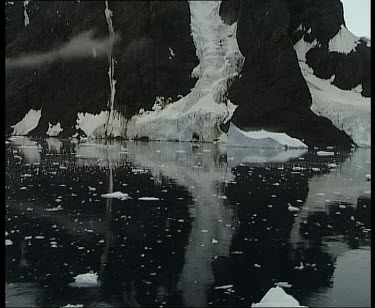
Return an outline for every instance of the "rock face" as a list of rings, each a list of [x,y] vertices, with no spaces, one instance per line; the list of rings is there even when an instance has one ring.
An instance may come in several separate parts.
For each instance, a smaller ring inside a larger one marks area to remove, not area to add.
[[[193,43],[191,13],[188,1],[33,1],[6,2],[6,58],[15,59],[25,54],[43,57],[63,47],[83,33],[92,32],[90,39],[98,41],[111,38],[111,27],[118,38],[109,51],[100,54],[94,47],[90,56],[63,57],[60,52],[54,61],[45,61],[41,64],[6,68],[6,134],[13,133],[12,126],[21,121],[30,110],[41,110],[40,121],[30,134],[44,136],[50,127],[59,123],[63,129],[59,137],[69,137],[76,133],[77,113],[99,114],[113,106],[121,115],[126,125],[141,109],[151,111],[156,101],[176,102],[182,96],[186,96],[197,83],[198,52],[203,52]],[[342,3],[338,0],[228,0],[221,3],[219,13],[226,24],[235,26],[238,46],[244,60],[241,72],[227,82],[228,90],[221,95],[228,98],[232,104],[237,105],[230,122],[243,131],[259,129],[285,133],[311,146],[335,145],[345,148],[351,147],[354,128],[350,127],[343,132],[329,120],[313,112],[314,96],[303,72],[301,61],[311,69],[315,77],[332,80],[331,85],[346,91],[354,88],[364,97],[371,97],[370,44],[366,39],[358,39],[345,29]],[[224,123],[212,125],[217,135],[219,125],[225,133],[230,125],[227,118]],[[227,55],[223,52],[222,59],[214,59],[218,63],[225,63]],[[214,36],[217,41],[217,33],[212,32],[207,37]],[[206,27],[213,32],[215,27]]]
[[[172,1],[165,2],[153,1],[122,2],[114,1],[109,3],[109,8],[113,13],[113,22],[115,31],[120,37],[120,41],[115,44],[113,52],[115,63],[114,79],[118,82],[114,106],[128,118],[135,114],[141,107],[149,111],[154,104],[156,96],[175,98],[179,95],[185,95],[193,86],[196,81],[191,75],[191,71],[198,63],[193,42],[190,33],[190,15],[188,2]],[[6,70],[6,122],[7,132],[11,131],[10,126],[20,121],[30,109],[42,109],[42,116],[38,126],[32,133],[38,135],[44,135],[48,128],[48,123],[55,124],[59,121],[64,129],[61,136],[71,136],[74,132],[78,112],[100,113],[101,110],[107,110],[110,91],[107,57],[92,57],[87,58],[60,60],[34,67]],[[13,58],[28,52],[45,52],[58,47],[70,40],[78,34],[88,30],[94,30],[96,38],[108,37],[108,28],[106,20],[104,1],[30,1],[28,8],[38,12],[34,16],[30,15],[30,24],[25,27],[23,23],[23,8],[17,0],[9,10],[9,15],[13,19],[7,22],[7,36],[6,57]],[[170,49],[176,54],[171,57]]]
[[[340,143],[340,146],[349,146],[350,138],[331,124],[327,119],[317,116],[310,110],[311,102],[311,94],[301,73],[291,37],[289,33],[290,13],[284,1],[278,0],[241,1],[238,16],[237,38],[240,49],[245,58],[245,62],[240,77],[233,85],[229,91],[229,99],[239,105],[232,118],[233,123],[237,126],[248,130],[264,128],[272,131],[285,132],[291,136],[305,141],[309,145],[327,145]]]
[[[307,42],[312,43],[316,39],[319,45],[309,50],[306,55],[306,63],[313,68],[315,75],[320,78],[329,79],[334,75],[333,84],[339,88],[345,90],[349,90],[359,85],[362,85],[362,95],[366,97],[371,97],[371,72],[370,68],[371,60],[371,50],[367,45],[367,41],[364,37],[359,40],[355,50],[347,52],[330,51],[330,42],[336,35],[343,36],[347,36],[345,39],[350,40],[350,34],[341,31],[341,26],[345,24],[343,12],[343,5],[339,0],[325,1],[320,0],[316,1],[304,0],[288,0],[287,3],[290,13],[290,24],[289,33],[292,37],[294,44],[302,38]]]

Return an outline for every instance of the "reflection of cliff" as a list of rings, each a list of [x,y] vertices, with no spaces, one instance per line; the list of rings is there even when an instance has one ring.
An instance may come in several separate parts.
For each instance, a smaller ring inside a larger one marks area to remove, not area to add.
[[[329,284],[329,280],[333,272],[334,266],[331,256],[317,248],[299,247],[291,247],[290,242],[291,231],[296,213],[288,210],[289,206],[299,207],[305,201],[308,194],[308,181],[309,175],[293,171],[292,165],[281,168],[256,165],[240,166],[233,169],[236,184],[229,184],[225,192],[231,204],[235,205],[235,211],[240,223],[233,237],[230,249],[231,253],[228,258],[220,258],[212,263],[215,276],[215,282],[216,286],[234,284],[233,288],[227,291],[212,288],[209,293],[209,297],[214,306],[241,306],[245,303],[258,302],[267,291],[275,282],[284,281],[291,283],[294,287],[287,292],[300,298],[302,292],[310,292],[318,287]],[[315,263],[319,270],[307,266],[301,271],[294,268],[299,266],[300,262]],[[302,282],[305,280],[309,281],[303,287]]]
[[[67,298],[78,298],[88,304],[93,302],[122,303],[133,306],[137,302],[143,305],[154,305],[166,301],[170,306],[182,302],[176,285],[184,262],[184,250],[191,225],[187,204],[191,203],[191,197],[186,188],[162,176],[156,181],[149,172],[134,172],[134,168],[128,161],[113,159],[105,153],[112,153],[113,147],[100,147],[100,151],[91,151],[91,159],[86,160],[77,152],[77,157],[69,155],[79,148],[73,144],[65,143],[59,153],[55,151],[49,153],[49,144],[43,143],[42,158],[34,165],[21,163],[9,153],[7,168],[7,194],[9,201],[7,230],[19,229],[19,235],[11,236],[14,243],[7,251],[9,255],[7,272],[10,280],[37,281],[47,286],[41,302],[45,307],[57,303],[66,303]],[[68,284],[75,275],[91,271],[98,272],[102,292],[98,293],[97,289],[71,289]],[[101,194],[119,190],[128,192],[134,199],[127,201],[101,199]],[[137,197],[152,196],[161,198],[156,202],[138,201]],[[18,242],[30,237],[22,247],[22,255],[18,255],[20,249]],[[55,210],[59,204],[62,210]],[[18,268],[17,264],[23,264],[22,268]],[[25,173],[33,176],[23,177]],[[49,208],[55,211],[44,211]]]

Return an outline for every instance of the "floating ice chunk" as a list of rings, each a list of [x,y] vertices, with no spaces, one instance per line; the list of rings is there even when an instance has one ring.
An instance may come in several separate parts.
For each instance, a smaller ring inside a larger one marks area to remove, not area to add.
[[[277,282],[273,285],[278,286],[284,288],[290,288],[293,286],[287,282]]]
[[[366,174],[365,176],[367,181],[371,181],[371,174]]]
[[[294,269],[299,270],[303,270],[304,268],[304,266],[302,262],[300,262],[300,265],[295,267],[294,268]]]
[[[123,192],[118,191],[116,192],[104,194],[101,195],[102,198],[112,198],[116,199],[125,200],[132,199],[127,193],[123,193]]]
[[[334,156],[335,154],[334,152],[330,151],[318,151],[317,154],[319,156]]]
[[[299,302],[292,296],[286,293],[281,287],[277,286],[270,289],[261,300],[259,303],[254,303],[250,306],[253,307],[308,307],[306,306],[300,306]]]
[[[213,237],[211,243],[213,244],[217,244],[218,242],[219,241],[214,238]]]
[[[307,148],[306,144],[299,140],[291,137],[285,133],[281,133],[271,132],[265,130],[251,131],[243,131],[238,128],[231,122],[228,133],[227,141],[226,145],[233,147],[250,147],[282,149],[287,148]]]
[[[58,206],[51,208],[46,208],[45,211],[53,212],[58,211],[62,211],[63,209],[61,205],[58,205]],[[57,200],[59,200],[58,198]]]
[[[297,212],[301,210],[297,207],[296,207],[289,205],[288,208],[288,210],[292,212]]]
[[[85,274],[80,274],[72,278],[76,279],[75,280],[75,282],[69,284],[71,287],[82,288],[96,287],[100,286],[100,283],[98,281],[98,275],[95,273],[87,273]]]
[[[67,307],[71,308],[75,307],[79,308],[80,307],[85,307],[81,304],[67,304],[67,305],[60,307],[63,308]]]
[[[139,198],[138,199],[138,200],[143,201],[159,201],[160,199],[156,197],[141,197]]]
[[[215,289],[229,289],[233,287],[233,284],[228,284],[230,285],[216,286]]]
[[[338,167],[336,166],[338,165],[334,163],[331,163],[327,164],[327,167],[331,169]]]
[[[13,244],[12,240],[8,239],[5,239],[5,245],[8,246],[13,245]]]

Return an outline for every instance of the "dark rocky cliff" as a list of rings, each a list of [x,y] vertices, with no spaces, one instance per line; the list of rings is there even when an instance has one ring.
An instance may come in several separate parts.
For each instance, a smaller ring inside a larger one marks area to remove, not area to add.
[[[226,22],[231,23],[238,20],[237,38],[240,49],[245,58],[245,62],[240,77],[229,90],[229,99],[239,105],[232,118],[232,122],[236,125],[245,129],[262,128],[283,132],[305,141],[309,145],[323,145],[336,144],[346,148],[352,141],[345,133],[334,127],[330,121],[325,118],[317,116],[310,110],[311,102],[311,95],[301,72],[293,46],[303,35],[302,31],[295,31],[300,24],[304,23],[307,29],[311,27],[313,31],[305,39],[311,42],[318,37],[321,47],[311,49],[306,56],[308,65],[312,67],[316,76],[327,79],[336,74],[334,84],[343,89],[350,89],[362,83],[363,87],[362,96],[370,95],[370,49],[363,44],[359,45],[356,50],[347,55],[328,51],[328,41],[338,33],[341,24],[344,24],[342,3],[338,0],[327,1],[267,0],[258,0],[248,1],[232,0],[223,2],[220,14]]]
[[[119,34],[121,40],[114,46],[113,55],[116,62],[114,78],[117,82],[115,106],[130,118],[141,108],[150,110],[154,103],[156,96],[175,98],[179,95],[185,95],[194,85],[197,80],[191,77],[191,71],[198,63],[193,42],[190,33],[190,14],[187,2],[173,1],[164,2],[152,1],[109,1],[109,8],[114,12],[113,17],[115,32]],[[110,90],[108,75],[108,59],[104,57],[98,58],[93,57],[75,60],[60,60],[33,68],[19,68],[6,71],[6,125],[7,129],[21,120],[30,108],[38,109],[42,108],[42,116],[38,126],[32,133],[38,135],[46,133],[49,121],[54,125],[58,120],[64,128],[61,136],[71,136],[74,130],[77,113],[82,111],[96,113],[107,109]],[[24,27],[22,2],[15,0],[14,5],[7,5],[8,9],[6,57],[16,57],[28,52],[42,52],[57,48],[81,32],[93,29],[97,38],[108,36],[108,28],[105,17],[105,1],[30,1],[28,8],[39,11],[35,16],[30,15],[30,24]],[[175,57],[170,57],[169,46],[175,53]]]
[[[328,51],[328,41],[337,34],[341,25],[345,25],[342,5],[339,0],[251,0],[226,0],[221,3],[220,14],[228,25],[237,22],[237,41],[245,60],[241,73],[228,90],[228,98],[238,106],[231,120],[237,126],[244,130],[261,128],[286,133],[311,145],[325,146],[334,144],[348,148],[352,142],[351,138],[333,125],[328,119],[318,116],[310,110],[312,101],[310,92],[299,66],[293,45],[302,38],[307,42],[319,41],[319,45],[309,50],[305,60],[319,78],[328,79],[335,75],[333,84],[346,91],[362,84],[362,96],[371,96],[370,49],[363,39],[354,51],[347,54]],[[157,97],[165,97],[174,102],[179,95],[186,95],[198,80],[190,75],[199,62],[190,29],[190,11],[187,1],[109,1],[109,8],[113,13],[114,30],[121,38],[114,44],[112,56],[115,60],[114,78],[117,84],[114,106],[129,119],[141,109],[151,110]],[[67,137],[75,133],[75,126],[78,112],[98,113],[109,109],[110,85],[108,74],[108,57],[93,57],[77,59],[62,59],[34,67],[25,67],[6,70],[6,133],[11,133],[11,126],[19,122],[31,108],[43,110],[38,126],[30,133],[44,136],[49,124],[60,122],[64,130],[60,136]],[[104,38],[109,36],[105,13],[105,1],[30,1],[26,8],[31,23],[24,25],[24,4],[20,1],[6,2],[6,57],[15,58],[26,53],[48,52],[59,47],[84,31],[94,30],[94,38]]]

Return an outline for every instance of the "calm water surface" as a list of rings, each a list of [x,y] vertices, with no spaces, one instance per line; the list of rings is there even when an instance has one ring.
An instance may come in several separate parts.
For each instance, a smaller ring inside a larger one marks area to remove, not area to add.
[[[286,282],[291,286],[284,288],[305,306],[370,306],[370,217],[371,183],[365,176],[370,173],[370,150],[359,149],[347,155],[321,156],[309,152],[230,148],[215,144],[97,141],[93,143],[59,139],[33,140],[26,138],[10,138],[6,145],[6,302],[8,307],[59,307],[69,304],[81,305],[85,307],[186,306],[250,306],[261,299],[269,288],[280,282]],[[87,273],[97,273],[98,285],[87,288],[74,288],[74,276]],[[125,200],[102,198],[104,194],[118,191],[129,194],[132,199]]]

